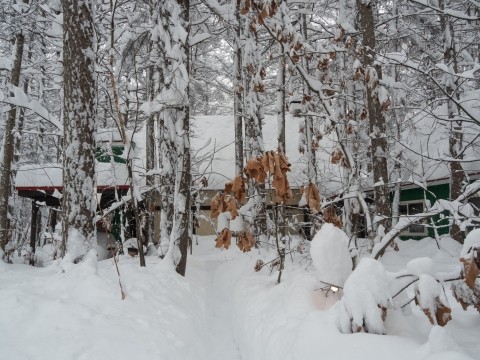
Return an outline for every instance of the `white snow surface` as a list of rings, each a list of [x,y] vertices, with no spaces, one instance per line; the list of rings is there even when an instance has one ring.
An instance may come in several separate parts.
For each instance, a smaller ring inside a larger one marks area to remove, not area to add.
[[[313,263],[318,272],[319,280],[331,285],[342,287],[352,271],[352,262],[350,254],[348,250],[348,244],[349,240],[345,232],[329,223],[324,223],[312,240],[310,251]]]
[[[122,301],[113,259],[99,261],[96,269],[91,263],[71,264],[67,267],[58,260],[48,267],[40,268],[19,264],[8,265],[0,262],[0,302],[2,309],[0,320],[1,359],[33,359],[37,360],[94,359],[128,360],[132,359],[213,360],[315,360],[319,359],[402,360],[458,360],[477,359],[480,352],[480,315],[472,309],[465,311],[453,300],[449,291],[445,292],[452,307],[452,320],[443,328],[431,325],[421,310],[411,302],[403,311],[389,311],[385,326],[387,336],[363,333],[341,334],[336,325],[338,304],[333,304],[335,298],[321,290],[322,286],[306,255],[292,263],[288,256],[281,284],[276,283],[278,274],[266,267],[255,273],[254,266],[257,259],[270,260],[275,253],[257,250],[243,254],[234,245],[228,250],[215,249],[213,237],[200,237],[193,241],[193,255],[189,255],[186,278],[181,277],[166,263],[156,257],[147,256],[147,268],[139,268],[137,257],[120,256],[119,267],[126,298]],[[415,257],[429,257],[445,267],[457,267],[461,246],[447,239],[440,239],[440,251],[432,239],[399,242],[400,251],[387,250],[381,265],[389,273],[402,269]],[[373,272],[359,271],[357,275],[355,288],[372,283]],[[371,258],[362,268],[379,268],[380,264],[373,266]]]

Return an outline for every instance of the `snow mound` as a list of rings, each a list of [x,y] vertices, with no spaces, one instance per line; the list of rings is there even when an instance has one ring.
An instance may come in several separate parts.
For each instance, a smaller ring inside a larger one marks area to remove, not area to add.
[[[352,261],[348,249],[348,244],[349,240],[347,235],[340,229],[329,223],[325,223],[314,237],[311,243],[310,253],[315,267],[318,270],[320,281],[340,287],[343,287],[346,280],[352,271]]]
[[[434,261],[430,258],[426,257],[422,257],[420,258],[416,258],[409,261],[406,266],[408,272],[419,277],[423,274],[433,275],[435,271],[435,265]]]
[[[347,280],[343,289],[344,295],[339,304],[338,308],[338,323],[340,330],[344,333],[358,332],[364,330],[371,333],[382,334],[386,333],[385,327],[383,322],[386,315],[386,310],[390,302],[390,296],[389,285],[390,279],[382,264],[376,260],[368,258],[363,258],[360,262],[358,266]]]

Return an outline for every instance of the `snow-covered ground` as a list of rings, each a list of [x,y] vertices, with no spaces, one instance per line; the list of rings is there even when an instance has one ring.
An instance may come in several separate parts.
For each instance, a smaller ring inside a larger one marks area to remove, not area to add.
[[[386,322],[387,335],[357,334],[341,334],[337,327],[336,295],[331,293],[326,299],[317,272],[306,255],[297,257],[295,264],[288,261],[280,285],[276,284],[278,273],[271,273],[267,266],[258,272],[253,271],[257,258],[267,261],[273,256],[256,250],[243,255],[234,245],[228,250],[215,249],[212,237],[200,237],[189,259],[186,279],[181,277],[155,257],[147,257],[147,268],[139,268],[137,259],[126,256],[120,259],[119,267],[126,298],[122,301],[115,267],[112,258],[99,262],[97,269],[90,264],[66,265],[58,261],[47,267],[36,268],[20,264],[7,265],[0,262],[0,359],[31,359],[40,360],[99,359],[244,360],[375,359],[443,360],[480,359],[480,314],[473,310],[463,311],[448,292],[453,319],[443,328],[431,325],[419,308],[411,304],[405,312],[390,312]],[[437,250],[434,240],[400,242],[400,252],[389,251],[382,261],[387,271],[398,272],[413,257],[431,257],[438,266],[455,267],[461,248],[448,239],[441,240],[442,250]]]

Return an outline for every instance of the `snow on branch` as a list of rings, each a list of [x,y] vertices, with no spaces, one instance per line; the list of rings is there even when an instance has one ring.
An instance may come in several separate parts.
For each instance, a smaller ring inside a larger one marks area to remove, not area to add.
[[[464,20],[469,21],[476,21],[480,20],[480,17],[476,16],[471,16],[462,11],[455,10],[447,8],[443,9],[443,10],[437,7],[432,5],[429,1],[425,0],[409,0],[412,2],[422,5],[445,15]]]
[[[5,96],[0,90],[0,102],[3,103],[24,108],[30,110],[38,115],[42,118],[54,125],[57,129],[62,130],[63,126],[60,121],[51,115],[46,108],[41,105],[37,100],[29,100],[27,96],[21,88],[11,85],[12,96]]]

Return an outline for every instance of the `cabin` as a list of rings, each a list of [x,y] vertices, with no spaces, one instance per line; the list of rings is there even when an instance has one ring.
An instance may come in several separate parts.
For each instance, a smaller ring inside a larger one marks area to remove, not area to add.
[[[450,177],[440,177],[435,179],[431,179],[425,182],[424,186],[418,183],[404,182],[401,187],[399,215],[413,215],[424,212],[437,201],[441,199],[450,199]],[[447,211],[437,216],[435,216],[429,221],[424,221],[410,226],[400,234],[400,239],[421,239],[425,237],[434,237],[448,234],[450,230],[450,226],[448,218],[450,215]],[[465,228],[466,232],[480,225],[478,220],[480,216],[480,193],[469,198],[462,211],[466,215],[468,214],[472,219],[471,224]],[[471,182],[480,178],[480,172],[467,170],[466,174]]]
[[[194,233],[198,235],[212,235],[216,233],[216,220],[210,218],[210,202],[217,192],[224,190],[224,184],[234,178],[234,150],[233,125],[222,116],[201,116],[194,119],[192,135],[193,160],[192,169],[197,184],[202,177],[207,181],[207,185],[198,186],[195,190],[195,205],[192,209],[195,219]],[[98,211],[105,211],[128,194],[130,188],[127,172],[123,143],[116,129],[102,129],[97,132],[97,145],[96,162]],[[61,164],[27,164],[19,167],[15,179],[15,190],[19,196],[32,199],[32,224],[37,224],[38,210],[42,205],[50,209],[49,224],[49,232],[53,232],[59,219],[57,214],[61,205],[63,185]],[[108,242],[136,237],[135,223],[127,202],[127,206],[121,206],[110,213],[112,227],[108,234],[100,221],[97,225],[98,241],[104,248],[108,248]],[[292,144],[297,139],[291,135],[290,151],[286,153],[292,160],[292,171],[289,177],[294,197],[290,199],[286,207],[286,213],[296,220],[295,231],[303,234],[308,233],[308,227],[305,223],[307,212],[305,208],[298,205],[301,198],[298,184],[302,184],[296,177],[301,172],[298,160],[299,156],[296,145]],[[135,182],[141,190],[145,188],[144,132],[140,131],[133,137]],[[276,121],[273,117],[265,121],[264,133],[269,134],[265,138],[266,150],[274,150],[276,146],[275,131]],[[159,207],[153,208],[155,215],[155,233],[159,233],[160,214]],[[272,215],[274,194],[271,190],[267,197],[268,205],[267,212]],[[39,234],[45,229],[34,229],[32,233],[31,244],[37,243]],[[292,127],[298,128],[294,119],[290,119]],[[297,134],[296,130],[290,134]]]
[[[195,205],[192,209],[194,213],[194,233],[198,235],[214,235],[217,230],[217,222],[210,217],[210,202],[217,192],[224,190],[224,185],[235,177],[235,162],[233,122],[231,117],[219,116],[198,116],[192,119],[191,145],[192,149],[192,169],[195,185]],[[449,163],[436,160],[444,157],[448,142],[445,138],[445,132],[438,131],[429,136],[423,134],[411,139],[411,149],[404,149],[404,169],[398,180],[401,184],[400,215],[410,215],[422,212],[437,200],[449,198]],[[116,129],[102,129],[97,134],[97,194],[99,210],[108,209],[130,191],[124,154],[125,148]],[[19,167],[15,181],[15,188],[19,196],[33,199],[32,224],[36,224],[35,218],[38,214],[38,205],[51,207],[50,229],[55,229],[56,215],[61,203],[62,181],[62,169],[60,164],[30,164]],[[292,168],[288,175],[294,197],[287,202],[286,210],[294,225],[291,230],[309,238],[309,213],[301,201],[300,187],[306,183],[306,162],[298,147],[299,129],[304,118],[288,115],[286,121],[286,154]],[[342,169],[330,161],[330,155],[335,147],[335,140],[325,136],[317,153],[318,168],[320,179],[320,192],[322,197],[332,199],[343,187]],[[135,224],[127,205],[111,212],[112,229],[107,235],[100,222],[98,226],[99,242],[106,238],[118,241],[122,238],[135,237]],[[431,237],[448,233],[449,229],[448,221],[442,216],[436,216],[432,222],[412,225],[400,235],[401,239]],[[134,167],[136,175],[135,183],[142,189],[145,185],[144,132],[140,131],[134,136]],[[268,115],[263,122],[264,150],[276,150],[277,119]],[[473,161],[463,164],[470,181],[479,177],[480,161]],[[471,211],[478,215],[480,195],[470,199]],[[273,195],[267,196],[269,214],[273,214]],[[154,208],[156,228],[159,233],[159,206]],[[372,194],[365,190],[367,203],[373,203]],[[427,160],[418,155],[424,153],[424,148],[429,150]],[[363,189],[371,188],[372,184],[363,184]],[[479,156],[466,152],[466,156]],[[38,232],[32,231],[32,236]]]

